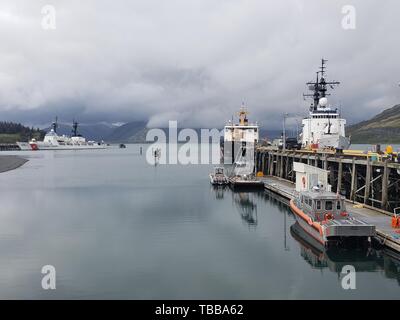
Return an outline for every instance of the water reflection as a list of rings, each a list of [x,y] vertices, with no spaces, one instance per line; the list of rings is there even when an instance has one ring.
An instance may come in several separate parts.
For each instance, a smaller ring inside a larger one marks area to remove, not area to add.
[[[281,250],[289,253],[281,258],[285,259],[289,256],[307,262],[311,269],[326,270],[335,274],[340,278],[342,269],[346,265],[353,265],[357,272],[369,273],[372,280],[376,277],[383,277],[397,281],[395,285],[400,285],[400,255],[384,248],[377,243],[368,244],[361,248],[342,248],[334,247],[326,248],[305,232],[295,220],[294,216],[289,207],[287,200],[267,191],[261,192],[243,192],[233,191],[228,187],[222,188],[213,188],[216,199],[227,201],[231,196],[233,209],[247,227],[257,232],[267,236],[270,242],[272,238],[276,242],[282,240],[283,244]],[[283,229],[277,234],[277,226]]]
[[[256,194],[252,193],[238,192],[233,192],[233,199],[243,221],[250,227],[256,227],[258,222],[257,215],[257,206],[254,198]]]
[[[225,195],[228,191],[232,196],[232,201],[238,212],[242,220],[250,227],[256,227],[258,223],[256,198],[262,198],[264,194],[261,192],[243,192],[235,191],[225,186],[211,186],[216,199],[219,200],[223,200]]]
[[[226,191],[227,187],[226,186],[222,186],[216,185],[218,186],[211,186],[212,190],[214,191],[215,197],[218,200],[222,200],[224,199],[224,195]]]
[[[357,272],[370,272],[383,271],[386,278],[396,279],[400,285],[400,275],[399,277],[400,265],[399,256],[395,253],[386,249],[382,248],[375,244],[372,246],[366,246],[362,248],[338,248],[332,247],[328,249],[323,246],[306,233],[297,222],[290,227],[290,232],[293,237],[300,245],[300,254],[303,259],[309,263],[311,267],[318,269],[327,269],[339,275],[345,265],[352,265]]]

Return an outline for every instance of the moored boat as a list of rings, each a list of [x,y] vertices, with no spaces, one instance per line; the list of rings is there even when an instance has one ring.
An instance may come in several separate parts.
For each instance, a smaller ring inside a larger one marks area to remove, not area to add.
[[[210,183],[215,186],[223,186],[228,184],[229,182],[227,177],[224,172],[224,167],[215,167],[214,170],[214,172],[209,175],[210,177]]]
[[[222,149],[223,155],[223,164],[234,164],[236,159],[239,157],[243,147],[247,149],[253,149],[257,144],[259,140],[259,127],[257,123],[250,123],[247,117],[249,113],[244,105],[243,105],[238,113],[239,121],[238,123],[234,123],[232,118],[224,128],[224,137]]]
[[[242,189],[251,190],[263,190],[264,188],[264,182],[260,180],[257,179],[254,174],[248,174],[250,175],[243,174],[245,175],[240,175],[232,176],[229,178],[229,182],[232,188],[233,189],[238,190]]]
[[[312,98],[313,102],[310,107],[309,116],[302,121],[303,129],[301,135],[302,145],[304,148],[319,149],[329,149],[344,150],[349,148],[350,144],[350,139],[345,136],[345,131],[346,119],[342,118],[338,109],[330,106],[327,98],[330,94],[327,93],[328,89],[328,85],[332,89],[341,83],[337,81],[327,81],[325,73],[326,73],[326,65],[327,60],[322,59],[322,64],[319,71],[317,73],[316,81],[307,83],[312,94],[306,94],[303,96]]]
[[[28,143],[24,142],[17,142],[17,144],[21,150],[71,150],[94,149],[104,149],[108,146],[103,142],[87,141],[82,135],[78,134],[78,123],[74,121],[73,123],[71,136],[63,135],[58,135],[57,133],[58,123],[57,125],[57,119],[52,124],[50,131],[46,133],[43,141],[38,141],[35,139],[30,140]]]
[[[307,233],[324,246],[327,246],[332,243],[341,244],[352,240],[363,241],[375,235],[375,226],[354,218],[347,212],[345,204],[345,198],[334,193],[326,191],[319,187],[315,187],[308,191],[303,191],[299,193],[298,197],[290,201],[290,207],[294,214],[298,223]]]

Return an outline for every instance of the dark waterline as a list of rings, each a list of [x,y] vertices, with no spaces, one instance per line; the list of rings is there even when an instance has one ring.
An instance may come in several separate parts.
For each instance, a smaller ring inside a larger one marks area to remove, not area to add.
[[[263,193],[234,193],[228,189],[216,190],[210,187],[208,175],[213,166],[203,165],[181,166],[177,165],[149,166],[139,152],[140,145],[128,145],[127,149],[117,149],[90,151],[27,152],[30,161],[18,170],[1,174],[0,249],[0,298],[70,298],[183,299],[309,299],[321,298],[362,299],[400,298],[400,262],[382,250],[368,250],[322,251],[311,244],[295,227],[295,220],[288,207],[274,196]],[[57,272],[57,290],[47,292],[41,288],[41,267],[48,264],[54,265]],[[340,271],[345,264],[355,265],[357,273],[357,290],[342,290]]]

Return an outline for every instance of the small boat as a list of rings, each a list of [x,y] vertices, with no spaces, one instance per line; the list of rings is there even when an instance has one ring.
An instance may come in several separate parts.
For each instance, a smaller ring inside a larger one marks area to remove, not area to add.
[[[324,246],[328,246],[333,243],[338,244],[344,244],[345,242],[353,240],[358,241],[364,241],[375,235],[375,226],[353,217],[347,212],[344,197],[331,192],[325,191],[321,186],[317,186],[308,191],[301,191],[295,199],[290,201],[290,207],[295,215],[297,221],[304,231]]]
[[[209,175],[211,184],[215,186],[223,186],[228,184],[229,182],[227,177],[224,172],[224,167],[215,167],[214,170],[214,172]]]
[[[232,189],[236,190],[239,189],[241,190],[246,189],[251,190],[264,189],[264,182],[260,180],[256,177],[254,172],[255,168],[253,156],[253,151],[248,152],[247,147],[242,145],[239,154],[239,159],[234,163],[232,171],[229,178],[229,182]]]
[[[256,190],[260,189],[260,190],[264,189],[264,182],[260,180],[257,180],[254,174],[243,174],[239,175],[236,175],[229,178],[229,182],[232,188],[236,190],[237,189],[245,189]]]
[[[119,143],[119,148],[123,149],[126,148],[126,145],[122,143],[120,145]]]

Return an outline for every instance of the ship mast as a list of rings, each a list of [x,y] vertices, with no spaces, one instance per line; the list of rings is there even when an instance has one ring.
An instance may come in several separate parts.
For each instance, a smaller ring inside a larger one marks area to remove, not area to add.
[[[244,125],[248,125],[248,121],[247,116],[249,114],[246,107],[245,108],[244,102],[241,107],[239,113],[238,111],[239,121],[239,125],[244,126]]]
[[[72,132],[72,136],[76,137],[77,135],[78,137],[78,130],[77,132],[78,126],[78,122],[74,120],[73,121]]]
[[[313,99],[313,103],[310,107],[310,112],[316,112],[318,107],[319,101],[320,99],[331,95],[326,92],[328,91],[327,86],[330,86],[331,90],[341,83],[337,81],[326,81],[325,73],[326,71],[326,62],[329,60],[321,59],[321,66],[317,72],[316,81],[307,83],[308,89],[314,93],[310,94],[303,94],[303,98],[311,97]]]
[[[55,133],[57,133],[58,123],[58,117],[56,116],[55,120],[52,124],[52,128]]]

